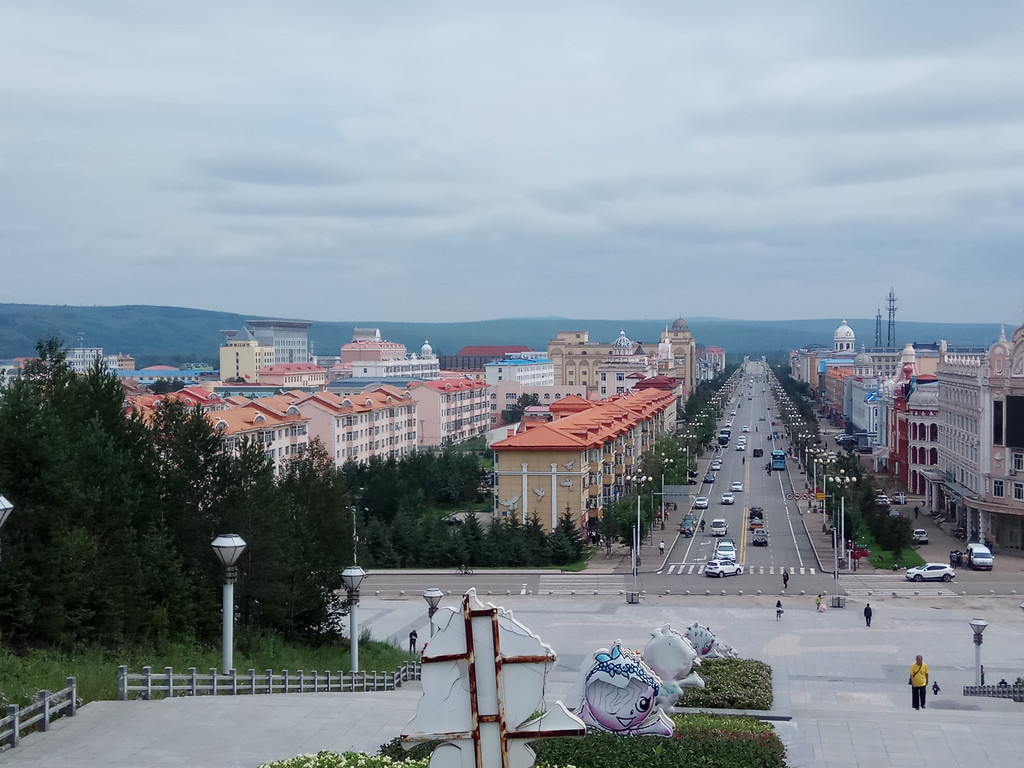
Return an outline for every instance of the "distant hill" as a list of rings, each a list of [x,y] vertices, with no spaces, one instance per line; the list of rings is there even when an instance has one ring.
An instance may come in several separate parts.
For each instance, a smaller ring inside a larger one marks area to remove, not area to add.
[[[239,329],[247,320],[265,317],[174,307],[136,306],[94,307],[0,304],[0,358],[34,355],[36,341],[56,335],[69,347],[79,345],[102,347],[108,353],[132,354],[140,366],[204,361],[217,366],[222,329]],[[558,330],[587,330],[592,340],[610,342],[623,330],[632,341],[655,344],[662,330],[676,319],[644,320],[573,319],[551,317],[543,318],[515,318],[453,323],[400,323],[378,320],[331,322],[313,321],[309,336],[317,353],[336,354],[341,345],[351,340],[354,327],[377,327],[385,339],[404,344],[413,353],[428,339],[436,354],[453,354],[466,345],[501,345],[524,344],[541,351]],[[769,355],[815,343],[829,345],[842,318],[782,321],[745,321],[697,317],[686,319],[698,344],[722,346],[730,358],[746,355]],[[999,324],[956,324],[897,322],[898,343],[947,341],[952,345],[988,346],[999,338]],[[874,344],[875,319],[847,321],[856,334],[857,346]]]

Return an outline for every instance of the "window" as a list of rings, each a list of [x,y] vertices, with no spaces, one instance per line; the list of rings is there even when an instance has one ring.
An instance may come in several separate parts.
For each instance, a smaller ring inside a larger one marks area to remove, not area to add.
[[[1024,453],[1020,453],[1014,452],[1012,455],[1012,464],[1014,471],[1019,472],[1024,472]]]
[[[1024,483],[1016,482],[1013,485],[1013,496],[1014,500],[1024,500]]]
[[[1000,497],[1000,498],[1004,496],[1004,483],[1002,479],[993,480],[993,496],[996,497]]]

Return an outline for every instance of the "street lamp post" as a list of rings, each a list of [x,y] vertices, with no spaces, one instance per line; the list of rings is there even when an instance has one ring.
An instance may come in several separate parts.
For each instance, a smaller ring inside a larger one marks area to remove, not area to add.
[[[0,528],[2,528],[13,509],[13,504],[2,495],[0,495]]]
[[[982,635],[989,623],[983,619],[975,618],[968,623],[974,633],[975,655],[975,685],[981,685],[981,655]]]
[[[349,605],[351,656],[351,668],[353,673],[359,670],[358,653],[359,631],[357,617],[357,607],[359,600],[359,589],[362,581],[366,575],[362,568],[357,565],[353,565],[346,568],[342,573],[341,578],[347,592],[347,601]]]
[[[423,596],[428,606],[428,618],[430,626],[429,636],[433,637],[435,629],[434,627],[433,618],[438,608],[440,602],[444,595],[442,591],[434,586],[425,591]]]
[[[228,674],[233,667],[233,626],[234,612],[233,585],[237,578],[238,569],[236,563],[246,546],[246,542],[236,534],[222,534],[215,538],[211,544],[215,554],[225,567],[225,581],[222,592],[222,672]]]

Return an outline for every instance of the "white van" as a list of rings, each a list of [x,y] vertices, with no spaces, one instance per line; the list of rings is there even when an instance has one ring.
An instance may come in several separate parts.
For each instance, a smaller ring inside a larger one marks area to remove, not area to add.
[[[726,536],[728,531],[726,520],[720,518],[712,520],[710,528],[712,536]]]
[[[967,562],[970,568],[977,570],[993,570],[994,560],[992,553],[987,547],[980,543],[969,543],[967,546]]]

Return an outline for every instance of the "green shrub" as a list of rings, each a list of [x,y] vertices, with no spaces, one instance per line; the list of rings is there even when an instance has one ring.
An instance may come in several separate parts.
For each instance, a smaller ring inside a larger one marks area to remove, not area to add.
[[[261,768],[391,768],[396,765],[395,761],[385,756],[351,752],[339,753],[328,751],[322,751],[314,755],[301,755],[293,758],[265,763]],[[408,761],[398,764],[406,768],[427,768],[427,759],[418,761]]]
[[[678,703],[680,707],[755,710],[770,710],[773,702],[771,674],[771,667],[762,661],[749,659],[708,659],[703,661],[698,671],[706,684],[705,689],[687,688]]]

